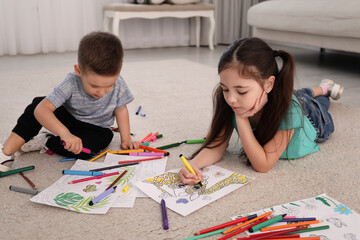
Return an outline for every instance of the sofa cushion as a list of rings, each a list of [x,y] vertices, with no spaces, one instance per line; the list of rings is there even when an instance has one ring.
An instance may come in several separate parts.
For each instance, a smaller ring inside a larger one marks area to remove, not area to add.
[[[258,4],[251,7],[248,12],[248,23],[253,26],[259,28],[306,33],[330,36],[360,37],[360,0],[270,0]]]

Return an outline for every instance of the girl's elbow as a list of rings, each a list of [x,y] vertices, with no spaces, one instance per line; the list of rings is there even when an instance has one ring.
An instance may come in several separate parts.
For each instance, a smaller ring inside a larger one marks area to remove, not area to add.
[[[254,166],[254,170],[261,173],[266,173],[272,168],[270,167],[271,168],[259,167],[255,168]]]

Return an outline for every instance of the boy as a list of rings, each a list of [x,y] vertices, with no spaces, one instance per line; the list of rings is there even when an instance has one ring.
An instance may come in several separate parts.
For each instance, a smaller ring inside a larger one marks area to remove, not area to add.
[[[139,142],[132,141],[130,135],[129,115],[126,105],[132,101],[133,97],[125,82],[119,74],[122,66],[123,50],[120,40],[112,34],[101,32],[93,32],[83,37],[79,44],[78,55],[78,64],[73,65],[75,72],[71,73],[46,97],[38,97],[25,109],[3,147],[0,143],[0,163],[7,161],[17,150],[29,151],[42,150],[45,146],[50,150],[62,156],[84,159],[90,159],[93,154],[82,152],[83,147],[91,149],[94,154],[107,147],[113,138],[111,128],[115,117],[121,137],[121,149],[134,149],[139,148]],[[44,133],[37,135],[43,126],[54,134]],[[2,165],[0,171],[6,170],[6,166]]]

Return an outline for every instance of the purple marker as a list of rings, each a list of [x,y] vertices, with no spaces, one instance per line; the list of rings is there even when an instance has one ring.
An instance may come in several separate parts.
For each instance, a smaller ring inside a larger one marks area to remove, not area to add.
[[[163,227],[166,231],[167,230],[169,229],[168,222],[167,213],[165,200],[163,198],[161,201],[161,205],[163,220]]]
[[[141,105],[140,105],[137,110],[136,113],[136,115],[138,115],[141,109]]]

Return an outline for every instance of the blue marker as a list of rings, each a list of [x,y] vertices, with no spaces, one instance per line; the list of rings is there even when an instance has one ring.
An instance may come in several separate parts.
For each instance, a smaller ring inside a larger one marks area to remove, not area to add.
[[[140,105],[137,110],[136,113],[136,115],[138,115],[141,109],[141,105]]]
[[[112,187],[107,190],[98,196],[93,199],[93,200],[89,202],[90,207],[91,206],[95,204],[101,200],[103,199],[110,194],[114,192],[117,186],[113,186],[115,187]]]
[[[58,160],[61,162],[72,161],[74,161],[78,159],[76,158],[65,158],[63,159]]]
[[[63,174],[72,175],[77,175],[94,176],[98,176],[103,175],[103,172],[90,171],[86,171],[70,170],[63,170]]]

